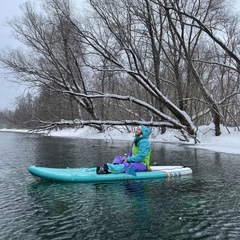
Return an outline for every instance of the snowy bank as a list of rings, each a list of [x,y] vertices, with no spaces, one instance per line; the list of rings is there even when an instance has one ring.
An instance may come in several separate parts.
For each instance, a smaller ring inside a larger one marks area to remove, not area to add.
[[[170,129],[169,128],[165,134],[160,134],[158,128],[152,128],[151,130],[150,141],[153,142],[175,143],[184,144],[190,147],[212,150],[212,151],[229,153],[234,154],[240,154],[240,132],[235,128],[228,128],[228,129],[221,125],[221,130],[222,134],[217,137],[214,134],[214,128],[213,123],[212,124],[199,127],[197,132],[198,140],[201,142],[197,144],[193,144],[193,140],[189,142],[183,142],[178,139],[183,137],[181,135],[177,130]],[[84,128],[72,129],[63,129],[58,131],[54,130],[48,134],[49,136],[60,137],[78,138],[95,139],[105,139],[106,141],[119,140],[125,140],[132,141],[134,137],[134,127],[109,127],[105,129],[105,132],[101,133],[94,129],[89,127],[82,127]],[[22,132],[26,133],[26,130],[8,129],[0,129],[0,131]]]
[[[229,128],[227,129],[223,126],[221,126],[221,130],[222,134],[216,138],[214,131],[213,123],[209,125],[199,127],[197,132],[200,143],[193,145],[193,141],[189,142],[190,143],[180,141],[178,138],[182,138],[181,134],[176,130],[168,129],[165,134],[160,134],[158,129],[154,128],[151,130],[150,141],[154,142],[177,143],[183,143],[187,146],[192,147],[206,149],[218,152],[222,152],[236,154],[240,154],[240,132],[235,128]],[[65,129],[57,131],[53,131],[49,134],[52,136],[63,137],[86,138],[91,139],[105,139],[109,141],[112,140],[127,140],[132,141],[134,136],[134,128],[131,127],[127,129],[122,127],[107,128],[104,133],[99,133],[98,131],[88,127],[76,129]]]
[[[240,154],[240,133],[237,128],[230,128],[226,129],[226,128],[222,126],[221,129],[221,135],[217,137],[214,134],[214,129],[213,125],[208,125],[210,126],[203,126],[199,128],[198,133],[198,138],[201,142],[194,147],[205,149],[206,149],[218,152],[222,152],[234,154]]]

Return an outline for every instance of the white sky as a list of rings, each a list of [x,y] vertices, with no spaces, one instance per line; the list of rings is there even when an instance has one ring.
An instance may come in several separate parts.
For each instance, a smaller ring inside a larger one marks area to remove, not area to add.
[[[3,2],[1,5],[0,12],[0,49],[2,49],[6,47],[7,46],[15,48],[15,47],[19,46],[19,44],[11,35],[11,29],[6,26],[6,19],[10,19],[13,17],[21,14],[21,11],[19,7],[22,4],[26,2],[26,0],[8,0]],[[0,110],[2,110],[6,108],[11,109],[13,108],[15,104],[16,98],[22,95],[25,88],[25,87],[9,81],[9,77],[7,80],[5,72],[0,67]],[[236,9],[240,9],[240,2],[239,0],[235,0],[236,4]],[[83,2],[83,0],[76,0],[77,3]],[[34,2],[37,0],[27,0],[30,2]]]
[[[18,42],[11,37],[11,31],[6,25],[6,19],[10,19],[14,16],[19,15],[21,12],[19,6],[23,3],[27,1],[25,0],[8,0],[1,4],[0,13],[0,49],[2,49],[6,47],[6,46],[13,47],[17,46]],[[0,68],[0,110],[7,108],[11,109],[14,105],[15,101],[15,98],[19,96],[23,93],[24,88],[19,85],[15,84],[11,82],[7,81],[4,70]]]

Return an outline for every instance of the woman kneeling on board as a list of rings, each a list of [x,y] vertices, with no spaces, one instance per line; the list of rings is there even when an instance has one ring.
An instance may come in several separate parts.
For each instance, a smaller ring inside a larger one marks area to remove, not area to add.
[[[102,167],[97,166],[96,171],[97,174],[118,173],[120,173],[127,172],[129,168],[130,169],[132,168],[134,172],[139,172],[147,170],[150,165],[150,161],[151,149],[150,144],[148,138],[150,134],[150,132],[149,128],[143,125],[136,127],[135,134],[135,138],[134,138],[131,151],[125,156],[118,156],[114,159],[112,164],[110,163],[105,163],[104,166],[100,166]]]

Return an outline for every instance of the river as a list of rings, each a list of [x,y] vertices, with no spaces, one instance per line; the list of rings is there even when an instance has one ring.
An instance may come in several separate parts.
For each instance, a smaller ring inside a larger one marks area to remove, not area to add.
[[[0,223],[1,228],[0,239],[22,239],[26,240],[69,239],[166,239],[170,240],[201,239],[240,239],[240,159],[239,155],[212,152],[207,150],[196,149],[174,144],[152,143],[152,165],[185,165],[192,168],[193,174],[189,176],[159,180],[128,181],[105,183],[57,183],[36,178],[29,174],[27,170],[28,166],[32,165],[52,167],[92,167],[112,160],[115,156],[125,152],[131,147],[131,142],[125,141],[118,141],[92,140],[68,138],[46,137],[35,134],[30,135],[21,133],[0,132],[0,210],[1,214]]]

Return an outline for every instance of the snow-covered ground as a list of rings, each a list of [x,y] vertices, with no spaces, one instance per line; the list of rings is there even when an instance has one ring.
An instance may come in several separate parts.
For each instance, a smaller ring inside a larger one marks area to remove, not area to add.
[[[199,127],[198,132],[198,140],[201,142],[197,144],[193,144],[193,141],[188,142],[180,142],[179,138],[182,138],[179,132],[175,130],[168,129],[165,134],[160,134],[158,130],[155,128],[151,130],[150,141],[159,142],[179,143],[188,145],[191,147],[206,149],[218,152],[222,152],[236,154],[240,154],[240,131],[236,128],[227,128],[222,126],[221,129],[222,134],[217,137],[214,134],[214,127],[211,123],[210,125],[204,126]],[[104,133],[100,133],[93,129],[89,127],[83,127],[85,128],[73,129],[65,129],[56,131],[52,131],[49,135],[59,137],[81,138],[98,139],[104,139],[108,141],[115,140],[127,140],[132,141],[134,137],[134,128],[129,126],[128,130],[122,127],[115,127],[107,128]],[[7,131],[5,128],[0,131]],[[15,130],[16,132],[22,130]]]
[[[156,128],[151,130],[150,141],[164,142],[175,143],[188,144],[192,147],[206,149],[218,152],[222,152],[236,154],[240,154],[240,131],[235,128],[231,128],[221,127],[221,136],[216,137],[214,134],[214,127],[211,123],[211,125],[199,127],[198,132],[198,140],[201,142],[193,145],[193,141],[189,142],[190,143],[180,141],[179,138],[182,138],[178,131],[168,129],[165,134],[159,134],[159,132]],[[77,130],[71,129],[67,129],[59,131],[52,131],[50,135],[53,136],[65,137],[84,138],[98,139],[115,140],[133,140],[134,134],[134,128],[129,128],[130,132],[125,128],[108,128],[104,133],[100,133],[88,127],[84,127]]]

